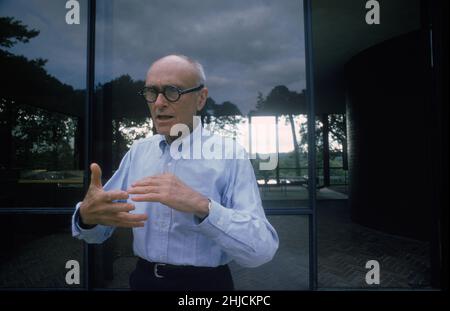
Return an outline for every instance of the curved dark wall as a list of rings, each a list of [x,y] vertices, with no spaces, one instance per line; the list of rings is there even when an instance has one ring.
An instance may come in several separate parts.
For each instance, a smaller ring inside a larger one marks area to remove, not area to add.
[[[427,80],[425,48],[419,30],[384,42],[360,53],[351,60],[346,66],[347,94],[347,123],[349,162],[349,200],[353,221],[389,233],[425,240],[429,238],[431,227],[429,196],[432,183],[427,174],[428,161],[427,157],[428,143],[426,118],[428,101],[427,90]]]

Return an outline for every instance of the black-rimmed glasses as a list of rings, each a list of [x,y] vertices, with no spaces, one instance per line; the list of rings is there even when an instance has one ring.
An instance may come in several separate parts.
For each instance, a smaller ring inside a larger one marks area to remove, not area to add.
[[[145,100],[149,103],[153,103],[156,101],[159,94],[163,94],[166,99],[170,102],[174,102],[178,101],[181,95],[201,90],[205,86],[202,84],[196,87],[183,90],[173,85],[169,85],[163,86],[161,90],[155,86],[144,87],[144,89],[137,94],[144,96]]]

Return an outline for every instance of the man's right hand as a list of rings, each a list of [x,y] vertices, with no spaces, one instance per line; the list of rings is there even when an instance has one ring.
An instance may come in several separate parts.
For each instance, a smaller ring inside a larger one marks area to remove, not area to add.
[[[90,167],[91,171],[91,179],[89,188],[83,201],[80,206],[79,211],[82,223],[89,225],[96,225],[98,224],[110,226],[130,228],[137,227],[143,227],[147,218],[147,214],[130,214],[129,212],[135,209],[134,205],[129,203],[124,203],[112,202],[115,200],[124,200],[128,199],[128,195],[126,191],[122,191],[118,190],[114,191],[104,191],[101,180],[101,169],[96,163],[92,163]]]

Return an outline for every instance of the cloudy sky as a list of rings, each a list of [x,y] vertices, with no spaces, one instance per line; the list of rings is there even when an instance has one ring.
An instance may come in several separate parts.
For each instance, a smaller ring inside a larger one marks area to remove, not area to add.
[[[196,58],[204,65],[211,97],[219,103],[228,100],[236,104],[244,114],[255,106],[258,91],[266,95],[274,86],[284,84],[292,90],[301,91],[305,86],[305,66],[304,35],[302,1],[294,0],[249,0],[245,1],[231,0],[212,1],[208,0],[113,0],[97,0],[96,65],[96,83],[103,83],[126,73],[135,79],[144,79],[147,68],[153,60],[170,53],[181,53]],[[87,1],[79,1],[81,9],[81,25],[66,25],[65,20],[66,11],[64,0],[0,0],[0,11],[2,16],[14,16],[25,24],[41,31],[40,35],[26,44],[19,44],[10,51],[32,58],[41,57],[49,60],[45,69],[60,80],[77,88],[84,88],[86,67],[86,27]]]

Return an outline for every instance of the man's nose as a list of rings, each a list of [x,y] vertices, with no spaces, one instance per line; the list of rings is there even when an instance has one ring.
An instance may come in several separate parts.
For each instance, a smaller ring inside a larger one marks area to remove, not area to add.
[[[153,104],[155,107],[156,108],[164,107],[168,105],[167,101],[166,99],[162,93],[159,93],[154,103]]]

